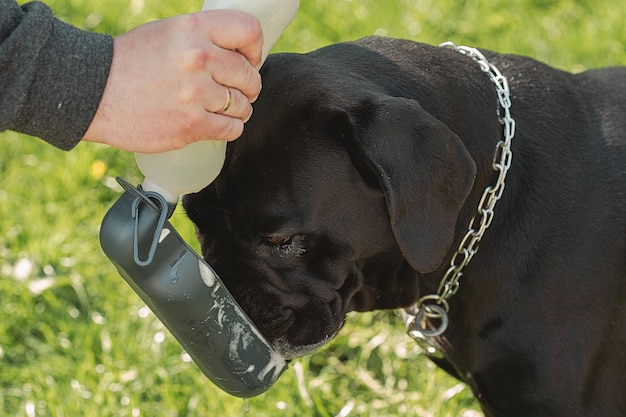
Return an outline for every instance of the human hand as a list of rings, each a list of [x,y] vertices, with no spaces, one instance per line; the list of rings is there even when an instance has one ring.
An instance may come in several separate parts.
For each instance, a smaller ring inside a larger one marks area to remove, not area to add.
[[[177,149],[196,141],[209,139],[220,140],[235,140],[243,131],[243,125],[252,114],[252,105],[261,90],[261,80],[258,70],[261,64],[262,32],[257,18],[242,12],[229,10],[216,10],[178,16],[140,26],[115,38],[113,59],[108,79],[99,108],[83,140],[102,143],[133,152],[154,153]],[[228,92],[230,91],[231,105],[226,111],[222,111],[227,104]]]

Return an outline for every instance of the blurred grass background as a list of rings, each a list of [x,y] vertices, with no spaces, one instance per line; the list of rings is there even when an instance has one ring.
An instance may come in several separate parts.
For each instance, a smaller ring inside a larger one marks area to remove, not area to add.
[[[113,178],[120,175],[135,184],[142,180],[131,154],[92,144],[82,144],[70,152],[61,152],[36,139],[5,131],[0,137],[0,416],[213,416],[217,415],[288,416],[480,416],[479,410],[468,389],[439,370],[419,354],[419,348],[403,334],[402,322],[392,311],[351,316],[339,337],[321,352],[296,361],[270,391],[246,403],[219,391],[202,375],[167,332],[117,274],[100,250],[97,233],[103,215],[120,194]],[[305,52],[327,44],[374,34],[406,38],[433,44],[449,40],[466,45],[532,56],[559,68],[574,71],[600,66],[626,65],[626,3],[592,0],[315,0],[302,0],[300,13],[273,50]],[[146,21],[198,10],[202,0],[182,2],[147,2],[143,0],[46,0],[57,16],[84,29],[116,35]],[[195,244],[191,225],[179,209],[172,221],[189,242]]]

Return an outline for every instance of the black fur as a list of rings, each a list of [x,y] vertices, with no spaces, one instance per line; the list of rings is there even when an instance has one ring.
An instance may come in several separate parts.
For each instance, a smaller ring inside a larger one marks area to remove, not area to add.
[[[187,212],[197,226],[204,254],[265,335],[290,358],[311,352],[330,339],[340,329],[346,312],[407,307],[423,295],[434,293],[486,187],[494,183],[492,164],[496,144],[502,137],[495,87],[474,61],[451,50],[393,39],[367,38],[356,42],[333,45],[308,54],[273,54],[262,69],[263,89],[242,137],[229,145],[224,170],[209,188],[183,199]],[[609,68],[571,75],[525,57],[485,53],[510,81],[513,116],[517,124],[512,164],[493,222],[481,242],[479,251],[464,271],[459,292],[450,300],[450,327],[438,340],[446,355],[442,365],[471,386],[487,416],[625,416],[626,407],[626,68]]]

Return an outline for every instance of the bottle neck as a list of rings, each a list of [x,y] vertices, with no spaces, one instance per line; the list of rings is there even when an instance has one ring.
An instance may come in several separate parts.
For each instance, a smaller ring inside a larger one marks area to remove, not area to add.
[[[168,190],[151,181],[149,178],[145,178],[142,184],[142,189],[145,191],[149,191],[159,193],[167,201],[168,205],[175,205],[178,203],[179,195]]]

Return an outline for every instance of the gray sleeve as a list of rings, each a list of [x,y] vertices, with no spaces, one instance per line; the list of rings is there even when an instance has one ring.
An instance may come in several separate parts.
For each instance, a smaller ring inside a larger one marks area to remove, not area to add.
[[[71,149],[80,141],[92,121],[101,99],[110,68],[113,52],[113,41],[110,36],[86,32],[64,23],[53,17],[51,10],[44,3],[34,2],[20,6],[13,0],[0,0],[0,131],[12,130],[41,138],[62,149]]]

